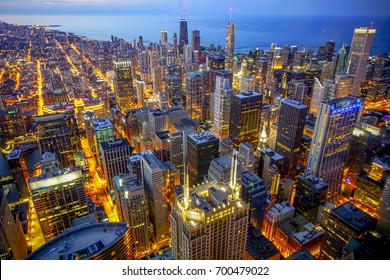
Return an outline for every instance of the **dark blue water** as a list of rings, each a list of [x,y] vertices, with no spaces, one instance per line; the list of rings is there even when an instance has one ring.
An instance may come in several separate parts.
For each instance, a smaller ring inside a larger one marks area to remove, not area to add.
[[[350,45],[355,27],[366,26],[373,22],[377,30],[371,52],[373,54],[390,51],[390,17],[380,16],[349,16],[345,17],[339,16],[294,16],[234,15],[233,21],[236,25],[236,51],[245,51],[255,48],[267,49],[272,42],[282,46],[286,44],[291,45],[296,45],[301,49],[305,47],[316,48],[331,40],[336,42],[336,48],[340,48],[343,42]],[[100,40],[110,40],[111,35],[130,41],[142,34],[145,41],[158,42],[161,29],[167,29],[170,42],[175,31],[178,35],[180,16],[171,14],[141,14],[136,15],[0,15],[0,20],[11,23],[26,24],[59,24],[58,30],[70,32]],[[201,30],[201,44],[205,46],[212,44],[225,46],[226,26],[229,19],[227,15],[187,15],[189,31],[196,29]]]

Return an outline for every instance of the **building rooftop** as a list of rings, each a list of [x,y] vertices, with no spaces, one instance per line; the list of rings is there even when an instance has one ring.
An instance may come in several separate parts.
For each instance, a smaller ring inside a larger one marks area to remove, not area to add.
[[[62,184],[65,184],[77,180],[82,179],[82,167],[73,167],[57,171],[48,172],[39,176],[35,177],[31,177],[28,179],[28,183],[31,190],[35,190],[43,188],[46,188]]]
[[[123,188],[123,191],[132,192],[139,189],[143,188],[143,185],[141,181],[137,180],[137,175],[135,174],[130,174],[128,173],[124,174],[122,173],[114,177],[114,184],[116,187],[120,187]]]
[[[332,105],[332,108],[335,109],[351,106],[355,106],[354,108],[357,106],[362,106],[363,104],[363,103],[362,99],[356,97],[351,96],[347,96],[343,97],[329,100],[328,103],[328,104]]]
[[[213,165],[220,170],[224,170],[231,169],[231,162],[232,160],[230,156],[224,156],[216,158],[211,161],[210,166]]]
[[[266,260],[280,254],[279,250],[278,250],[274,244],[263,235],[261,234],[260,230],[256,229],[254,229],[248,233],[247,240],[246,250],[251,256],[254,260]]]
[[[262,98],[262,94],[259,93],[254,91],[250,91],[252,92],[242,92],[235,95],[234,94],[234,98],[245,99],[247,98],[260,97]]]
[[[123,147],[130,146],[130,145],[127,139],[125,138],[121,138],[119,139],[111,140],[103,142],[100,144],[103,150],[104,151],[112,149],[117,148]]]
[[[301,103],[295,100],[284,99],[282,102],[283,103],[298,109],[306,109],[307,107],[308,106],[304,105]]]
[[[19,149],[14,149],[8,156],[8,160],[10,160],[19,159],[21,154],[21,150]]]
[[[284,157],[273,150],[269,148],[266,149],[261,152],[266,155],[272,159],[272,160],[277,161],[284,159],[282,158]]]
[[[332,214],[337,216],[350,226],[356,229],[360,232],[362,232],[368,229],[374,225],[376,224],[377,220],[371,217],[370,216],[359,209],[354,205],[352,203],[348,202],[332,210]]]
[[[242,173],[242,181],[245,182],[247,181],[248,182],[252,183],[254,185],[263,184],[264,182],[260,177],[251,172],[247,171],[246,171]]]
[[[55,238],[51,240],[26,257],[27,260],[65,260],[88,259],[104,250],[113,244],[125,234],[129,229],[126,223],[95,223],[93,224],[83,224],[79,226],[70,228]]]
[[[101,119],[96,119],[92,121],[92,125],[94,130],[97,131],[97,130],[101,130],[109,128],[113,128],[113,124],[112,124],[110,119],[108,118],[105,118]]]
[[[277,216],[280,215],[284,214],[288,212],[296,210],[295,209],[295,207],[291,205],[288,201],[284,201],[280,203],[276,203],[268,212],[267,215]]]
[[[320,191],[326,189],[328,186],[328,184],[320,179],[313,175],[303,175],[298,177],[298,182],[301,182],[308,186],[317,190],[318,191]]]
[[[284,234],[288,236],[294,233],[299,231],[301,229],[306,225],[309,224],[309,221],[301,215],[297,216],[296,216],[282,223],[278,226],[279,228]]]
[[[156,136],[160,139],[162,140],[169,139],[169,133],[171,132],[167,131],[164,131],[156,133]]]
[[[142,158],[147,165],[152,169],[165,169],[165,167],[159,159],[151,152],[149,153],[144,153],[142,154]]]
[[[206,143],[212,141],[218,140],[219,141],[212,133],[208,131],[203,131],[205,132],[200,132],[192,134],[189,135],[188,138],[189,139],[193,141],[195,143],[199,145],[200,144]]]

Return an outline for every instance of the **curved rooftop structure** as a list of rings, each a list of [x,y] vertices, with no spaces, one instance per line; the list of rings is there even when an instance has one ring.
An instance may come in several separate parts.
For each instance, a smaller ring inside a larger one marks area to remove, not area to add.
[[[117,259],[134,259],[134,246],[132,242],[131,232],[126,223],[116,222],[118,223],[89,223],[74,227],[68,229],[36,250],[26,257],[26,260],[71,260],[94,259],[102,259],[106,260]]]

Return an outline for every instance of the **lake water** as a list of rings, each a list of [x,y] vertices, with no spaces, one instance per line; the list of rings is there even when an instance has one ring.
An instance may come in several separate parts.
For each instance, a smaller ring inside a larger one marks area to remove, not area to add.
[[[350,45],[355,27],[366,26],[373,22],[377,30],[371,51],[372,54],[390,51],[390,17],[382,17],[350,16],[346,17],[336,16],[294,16],[234,15],[233,21],[236,25],[236,51],[246,51],[257,47],[265,50],[273,42],[280,46],[287,45],[296,45],[301,49],[307,47],[316,49],[327,41],[335,41],[337,50],[344,42]],[[54,29],[86,36],[93,39],[104,40],[110,40],[111,35],[130,41],[142,34],[144,41],[158,42],[161,29],[167,29],[170,43],[172,39],[172,35],[175,31],[179,35],[179,27],[180,15],[172,14],[130,14],[128,15],[0,15],[0,20],[10,23],[27,24],[39,24],[43,25],[54,24],[62,25]],[[201,33],[201,44],[205,46],[212,44],[225,46],[226,26],[229,19],[227,15],[211,15],[187,15],[189,34],[189,40],[191,40],[191,30],[198,29]]]

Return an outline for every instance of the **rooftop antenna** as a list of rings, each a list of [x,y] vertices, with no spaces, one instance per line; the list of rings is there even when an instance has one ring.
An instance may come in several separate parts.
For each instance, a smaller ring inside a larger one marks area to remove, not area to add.
[[[374,22],[372,20],[370,23],[370,28],[373,28]]]
[[[230,11],[230,21],[229,21],[231,24],[232,20],[232,13],[233,9],[231,6]]]

